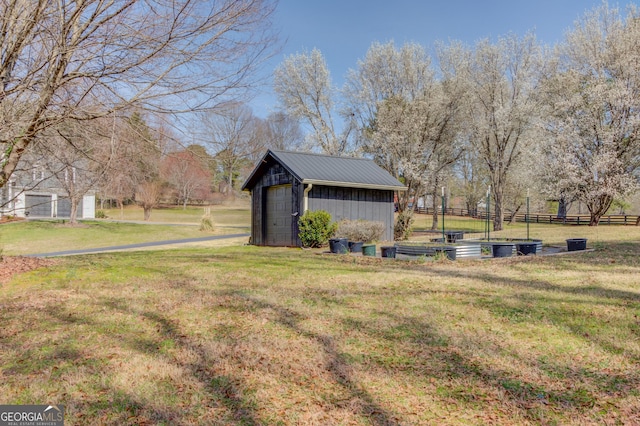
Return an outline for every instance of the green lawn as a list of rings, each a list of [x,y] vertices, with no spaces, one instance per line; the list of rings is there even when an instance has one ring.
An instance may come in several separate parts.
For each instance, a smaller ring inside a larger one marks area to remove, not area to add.
[[[57,403],[66,405],[66,424],[240,424],[338,424],[381,425],[402,424],[475,425],[498,424],[635,424],[640,414],[640,230],[634,227],[601,228],[596,251],[563,256],[473,261],[412,262],[320,254],[320,251],[246,246],[93,255],[58,259],[54,266],[18,276],[0,287],[0,393],[5,404]],[[573,228],[557,227],[555,239],[562,241]]]
[[[13,222],[0,225],[0,247],[5,255],[19,255],[124,245],[139,243],[202,237],[214,235],[224,235],[250,232],[250,213],[246,203],[237,202],[230,206],[213,206],[210,213],[214,223],[214,231],[200,231],[199,226],[203,213],[203,208],[166,208],[154,210],[150,222],[144,222],[140,220],[143,216],[142,209],[136,206],[125,208],[122,223],[119,210],[105,210],[109,218],[82,221],[76,226],[70,226],[66,220],[34,220]],[[247,237],[241,240],[233,240],[237,244],[246,243]]]
[[[60,221],[23,221],[0,225],[0,245],[5,255],[21,255],[113,246],[139,243],[203,237],[213,235],[248,233],[249,228],[223,228],[219,227],[213,232],[206,232],[200,231],[198,226],[178,225],[156,225],[150,224],[116,223],[96,220],[83,222],[78,226],[70,226]],[[242,239],[246,242],[247,238]]]
[[[210,206],[211,215],[216,225],[221,226],[237,226],[250,227],[250,217],[249,200],[239,199],[238,200],[226,202],[220,205]],[[150,223],[169,223],[192,224],[199,224],[204,212],[204,207],[194,207],[190,206],[186,208],[172,206],[153,209],[150,218]],[[124,210],[114,209],[107,209],[103,210],[109,219],[115,220],[142,221],[144,216],[143,211],[139,206],[127,206]]]

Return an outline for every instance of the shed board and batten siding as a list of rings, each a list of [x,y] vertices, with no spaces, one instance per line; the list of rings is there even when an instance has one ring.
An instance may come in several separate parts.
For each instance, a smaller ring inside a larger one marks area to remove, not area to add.
[[[395,192],[367,189],[322,186],[314,185],[309,194],[309,211],[323,210],[328,211],[335,222],[344,219],[378,221],[385,224],[385,234],[383,240],[393,241],[393,223],[388,220],[394,216],[393,202]]]

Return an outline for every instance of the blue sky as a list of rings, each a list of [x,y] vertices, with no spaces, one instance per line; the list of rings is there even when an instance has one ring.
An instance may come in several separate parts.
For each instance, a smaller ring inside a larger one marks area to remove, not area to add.
[[[334,84],[340,87],[349,68],[356,68],[358,59],[363,58],[372,43],[393,41],[399,46],[407,42],[417,42],[430,51],[436,41],[460,40],[471,45],[477,40],[488,37],[492,39],[510,32],[522,34],[532,30],[541,42],[552,45],[561,41],[565,33],[585,11],[601,4],[601,0],[451,0],[446,1],[420,0],[280,0],[276,13],[275,24],[285,42],[282,52],[270,60],[264,70],[268,76],[286,56],[318,48],[326,59]],[[278,106],[269,86],[251,103],[256,115],[264,117]],[[610,5],[618,5],[623,9],[629,2],[608,1]]]

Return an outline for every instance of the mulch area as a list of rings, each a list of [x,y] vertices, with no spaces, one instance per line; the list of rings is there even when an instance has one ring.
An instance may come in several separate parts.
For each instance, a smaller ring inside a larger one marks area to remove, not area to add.
[[[14,275],[30,271],[42,267],[52,265],[55,261],[51,259],[36,258],[17,256],[2,256],[0,263],[0,283],[7,283]]]

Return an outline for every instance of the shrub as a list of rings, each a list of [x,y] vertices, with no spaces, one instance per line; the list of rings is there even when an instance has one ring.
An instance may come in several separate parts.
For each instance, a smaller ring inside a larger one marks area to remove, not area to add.
[[[202,216],[200,224],[200,231],[206,232],[209,231],[213,231],[215,227],[213,221],[213,220],[210,214],[206,214]]]
[[[394,239],[400,241],[407,240],[411,234],[412,230],[413,220],[413,211],[406,211],[399,214],[396,221],[394,228]]]
[[[107,215],[105,211],[103,210],[96,210],[95,214],[95,218],[100,219],[106,219],[107,217]]]
[[[304,247],[321,247],[327,244],[328,240],[335,234],[337,227],[337,223],[332,223],[330,214],[322,209],[317,211],[307,211],[298,220],[299,231],[298,235]]]
[[[342,237],[354,242],[366,242],[366,243],[378,240],[381,238],[385,230],[384,222],[363,220],[353,220],[343,219],[338,224],[338,228],[336,234],[337,236]]]

